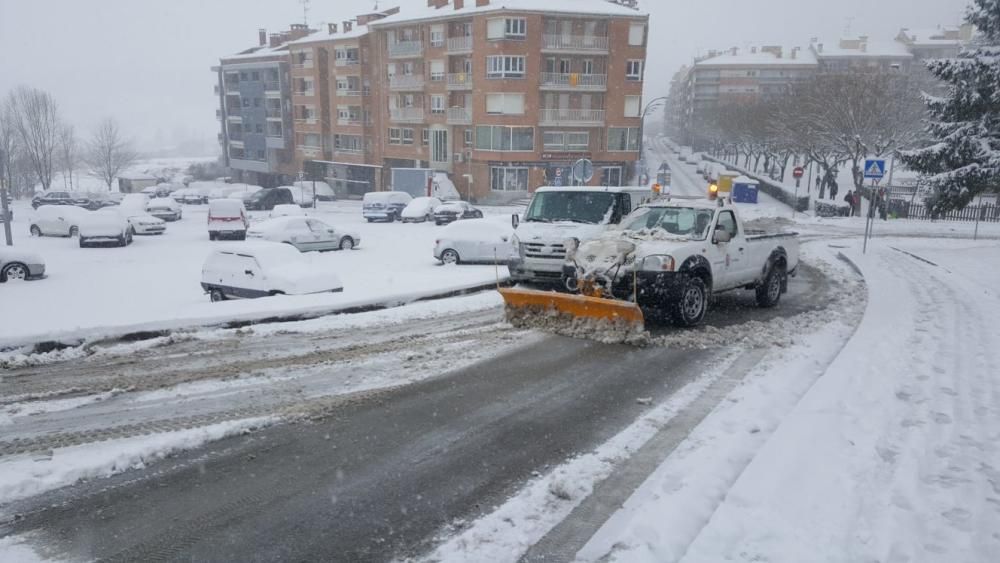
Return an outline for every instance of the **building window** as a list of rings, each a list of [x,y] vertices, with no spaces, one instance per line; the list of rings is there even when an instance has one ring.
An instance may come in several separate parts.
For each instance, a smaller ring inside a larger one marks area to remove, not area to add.
[[[569,131],[571,132],[547,131],[543,133],[544,151],[571,151],[576,152],[589,150],[590,142],[589,132]]]
[[[495,79],[500,78],[524,78],[525,74],[525,56],[487,56],[487,78]]]
[[[464,136],[465,146],[469,146],[469,147],[473,146],[474,142],[474,135],[472,129],[464,129]]]
[[[362,137],[354,135],[334,135],[334,149],[337,150],[349,152],[362,152],[364,145]]]
[[[618,166],[611,167],[602,167],[601,185],[606,186],[621,186],[623,183],[623,179],[622,168]]]
[[[321,138],[319,134],[307,133],[305,134],[301,134],[302,142],[302,146],[308,148],[322,148]]]
[[[402,134],[400,128],[389,128],[388,133],[389,145],[398,145],[402,144]]]
[[[626,70],[626,80],[631,81],[641,81],[643,73],[643,60],[635,59],[637,60],[628,60]]]
[[[430,76],[432,81],[443,81],[446,76],[446,68],[445,61],[441,60],[432,60],[430,63]]]
[[[414,130],[410,128],[405,128],[407,129],[402,129],[402,145],[414,145]]]
[[[590,75],[594,73],[594,61],[591,59],[584,59],[582,62],[582,74]]]
[[[245,108],[249,108],[251,102],[250,98],[242,98],[241,103],[242,101],[242,107]]]
[[[625,97],[625,104],[624,117],[640,117],[641,96],[634,96],[630,95]]]
[[[525,111],[524,94],[520,93],[497,93],[495,94],[487,94],[486,105],[487,109],[487,113],[492,114],[519,115],[523,115]]]
[[[528,167],[490,167],[490,173],[491,191],[528,191]]]
[[[264,132],[263,124],[261,123],[256,123],[255,126],[255,132],[258,134],[263,134]]]
[[[613,127],[608,129],[608,151],[639,151],[639,128],[619,128]]]
[[[445,34],[444,25],[432,25],[430,32],[430,40],[431,46],[436,47],[442,47],[445,42]]]
[[[253,107],[257,108],[261,107],[261,99],[259,98],[254,98],[253,101]]]
[[[248,79],[248,74],[245,72],[240,72],[240,80],[243,81],[247,81]]]
[[[258,71],[253,71],[251,74],[251,80],[255,81],[259,81],[260,80],[260,76]]]
[[[487,21],[487,39],[493,40],[512,39],[526,39],[526,18],[494,18]]]
[[[645,25],[640,23],[630,24],[629,33],[629,46],[642,46],[645,42]]]
[[[422,130],[422,145],[424,146],[429,146],[430,131],[429,129],[425,128],[423,129]]]
[[[530,127],[483,126],[477,126],[476,131],[476,149],[487,151],[534,151],[534,130]]]
[[[446,97],[443,95],[431,95],[431,114],[442,114],[446,113]]]

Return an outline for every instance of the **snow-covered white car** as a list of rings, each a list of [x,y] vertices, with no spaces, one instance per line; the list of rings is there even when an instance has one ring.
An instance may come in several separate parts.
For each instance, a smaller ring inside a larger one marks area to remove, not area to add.
[[[201,194],[199,190],[192,188],[182,188],[172,193],[170,197],[175,201],[182,204],[200,204],[207,203],[206,197]]]
[[[181,219],[183,214],[181,205],[171,198],[167,197],[153,199],[146,205],[146,212],[154,217],[167,221],[177,221]]]
[[[246,210],[241,200],[231,199],[217,199],[209,202],[209,207],[207,221],[207,226],[210,240],[215,240],[223,238],[230,238],[245,239],[249,225]]]
[[[363,216],[369,223],[378,220],[392,222],[399,218],[402,211],[413,199],[409,193],[398,191],[386,191],[382,192],[368,192],[363,197]]]
[[[270,242],[257,241],[236,244],[218,249],[210,254],[203,265],[201,286],[210,296],[212,301],[220,301],[237,298],[253,298],[277,295],[297,295],[328,292],[339,292],[344,289],[339,277],[328,262],[314,259],[314,255],[302,254],[292,246]]]
[[[435,197],[416,197],[403,210],[401,213],[402,223],[433,221],[435,209],[442,204],[441,200]]]
[[[301,207],[306,208],[313,207],[314,199],[311,188],[307,188],[298,186],[279,186],[279,187],[288,189],[292,193],[293,201]]]
[[[162,235],[166,230],[166,223],[164,220],[154,216],[142,210],[132,209],[122,209],[109,208],[95,213],[118,213],[124,217],[128,222],[132,230],[132,234],[143,235]]]
[[[120,213],[114,207],[103,210],[89,212],[84,216],[79,227],[79,244],[81,248],[99,244],[114,243],[118,246],[124,246],[131,244],[133,236],[132,228],[124,215]]]
[[[463,201],[450,201],[439,206],[435,209],[434,216],[434,220],[437,225],[441,225],[451,223],[460,220],[481,218],[485,217],[482,211],[473,207],[470,203]]]
[[[516,254],[516,248],[511,244],[512,228],[508,222],[499,222],[494,219],[472,219],[456,222],[442,229],[435,243],[433,256],[444,264],[459,264],[472,263],[507,264]]]
[[[45,263],[43,258],[36,253],[24,251],[10,247],[0,246],[0,282],[17,281],[32,279],[39,279],[45,276]]]
[[[336,228],[320,220],[303,216],[288,216],[270,219],[254,225],[250,229],[247,234],[248,239],[264,240],[292,245],[300,251],[350,250],[358,246],[361,240],[360,235],[356,232]]]
[[[80,224],[91,212],[71,205],[44,205],[37,208],[34,220],[30,223],[29,231],[32,236],[53,236],[72,237],[78,234]]]
[[[293,186],[299,188],[311,198],[315,189],[315,199],[318,201],[336,201],[336,194],[333,188],[327,183],[323,181],[317,181],[305,180],[293,182]]]
[[[300,206],[296,204],[277,204],[269,213],[269,218],[288,217],[301,217],[306,215],[305,210]]]

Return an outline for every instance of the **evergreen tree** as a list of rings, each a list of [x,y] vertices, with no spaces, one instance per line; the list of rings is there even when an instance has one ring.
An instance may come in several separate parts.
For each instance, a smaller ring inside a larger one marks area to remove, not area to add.
[[[933,212],[939,213],[963,208],[980,193],[997,191],[1000,184],[1000,0],[973,0],[965,19],[977,28],[979,35],[957,58],[927,61],[928,70],[947,85],[947,94],[942,97],[924,95],[929,115],[928,132],[934,143],[923,149],[901,153],[902,159],[909,168],[924,174],[933,191],[927,202]]]

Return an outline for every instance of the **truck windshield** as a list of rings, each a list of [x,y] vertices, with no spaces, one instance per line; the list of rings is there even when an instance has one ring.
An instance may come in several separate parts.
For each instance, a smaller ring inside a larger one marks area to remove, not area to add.
[[[558,222],[562,221],[592,224],[606,224],[614,214],[615,194],[604,192],[538,192],[534,196],[525,216],[525,222]]]
[[[637,210],[623,221],[623,230],[630,231],[660,229],[671,235],[682,236],[694,240],[706,240],[714,213],[712,210],[681,207],[645,207]]]

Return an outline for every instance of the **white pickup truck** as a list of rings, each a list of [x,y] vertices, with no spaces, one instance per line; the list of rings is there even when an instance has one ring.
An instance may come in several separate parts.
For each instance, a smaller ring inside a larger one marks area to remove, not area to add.
[[[597,239],[577,244],[570,242],[563,274],[566,286],[572,290],[583,280],[602,289],[609,297],[636,302],[643,309],[657,313],[667,313],[679,326],[694,326],[701,322],[708,308],[710,294],[741,288],[755,290],[757,304],[762,307],[774,307],[787,290],[787,278],[795,275],[799,259],[799,245],[796,233],[771,233],[746,229],[736,208],[725,201],[676,199],[651,202],[636,210],[622,221],[621,228],[607,232]]]

